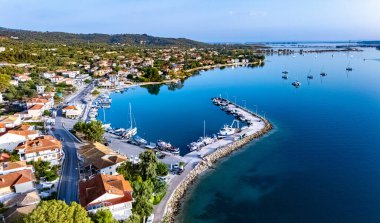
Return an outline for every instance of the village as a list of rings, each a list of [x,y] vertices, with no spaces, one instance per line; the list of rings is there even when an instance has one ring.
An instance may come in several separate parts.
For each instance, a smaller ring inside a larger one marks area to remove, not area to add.
[[[94,53],[88,50],[80,52],[75,48],[77,55],[86,54],[86,60],[81,57],[74,59],[65,58],[60,65],[48,64],[42,59],[33,59],[43,52],[46,58],[62,56],[72,47],[62,46],[55,48],[43,48],[32,46],[28,50],[12,47],[6,42],[4,47],[0,47],[0,71],[1,75],[0,102],[0,180],[0,202],[2,206],[2,215],[6,221],[14,220],[22,215],[32,212],[42,200],[59,199],[69,202],[76,201],[90,213],[94,213],[106,207],[117,221],[128,219],[132,214],[132,203],[135,199],[131,183],[118,173],[117,169],[127,161],[136,164],[140,162],[139,156],[147,150],[143,147],[126,143],[109,133],[103,134],[106,140],[102,142],[87,140],[72,131],[77,122],[90,122],[89,115],[91,104],[100,94],[110,91],[120,91],[132,86],[162,83],[177,83],[190,76],[198,70],[226,66],[258,65],[262,63],[263,58],[251,50],[229,50],[225,52],[217,49],[172,47],[168,48],[142,49],[127,53],[120,51],[100,50]],[[168,170],[180,170],[184,160],[179,156],[162,152],[157,154],[157,160],[165,165]],[[174,175],[165,172],[157,178],[164,186]],[[12,62],[6,61],[7,55],[26,54],[30,55]]]

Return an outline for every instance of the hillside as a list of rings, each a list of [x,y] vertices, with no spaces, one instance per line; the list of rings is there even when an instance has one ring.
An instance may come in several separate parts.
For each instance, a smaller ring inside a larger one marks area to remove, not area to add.
[[[97,43],[114,44],[116,43],[134,45],[157,46],[185,46],[189,47],[196,46],[203,46],[208,44],[199,42],[184,38],[167,38],[150,36],[145,34],[116,34],[112,35],[104,34],[78,34],[62,32],[43,32],[11,29],[0,27],[0,37],[18,37],[19,41],[37,42],[56,43],[74,44],[79,43]]]

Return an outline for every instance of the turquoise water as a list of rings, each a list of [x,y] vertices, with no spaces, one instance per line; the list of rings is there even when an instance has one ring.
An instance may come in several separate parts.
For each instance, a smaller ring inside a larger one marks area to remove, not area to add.
[[[183,222],[380,222],[380,86],[380,62],[376,60],[380,58],[380,51],[366,48],[364,52],[354,52],[351,64],[355,71],[349,73],[345,71],[347,56],[342,53],[313,55],[298,56],[294,58],[290,56],[269,56],[264,67],[256,68],[241,68],[207,71],[186,80],[182,88],[171,92],[164,85],[157,95],[149,94],[146,89],[140,88],[121,94],[112,94],[113,103],[112,108],[106,111],[106,119],[115,127],[127,127],[129,122],[128,117],[128,102],[132,103],[139,134],[150,141],[161,139],[169,141],[176,145],[180,146],[182,154],[186,153],[186,145],[203,133],[203,119],[207,124],[207,134],[216,133],[223,124],[231,122],[232,118],[228,116],[210,102],[210,98],[221,94],[242,104],[245,99],[248,108],[255,110],[258,105],[258,111],[274,123],[275,129],[271,134],[248,145],[243,149],[217,164],[216,168],[203,175],[184,201],[178,221]],[[281,71],[286,67],[289,72],[289,80],[281,80]],[[296,90],[290,83],[296,79],[302,81],[302,86]],[[309,81],[305,78],[310,68],[315,79]],[[318,75],[322,69],[329,75],[322,78]]]

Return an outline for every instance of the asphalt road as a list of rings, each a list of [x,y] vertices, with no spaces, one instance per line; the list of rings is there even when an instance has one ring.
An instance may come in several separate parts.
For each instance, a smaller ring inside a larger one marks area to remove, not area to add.
[[[58,188],[58,199],[63,200],[69,204],[74,201],[78,202],[78,194],[79,170],[79,166],[77,154],[77,149],[81,146],[80,142],[75,139],[72,135],[65,130],[62,124],[64,124],[64,118],[62,118],[62,113],[59,109],[55,122],[55,130],[52,132],[57,139],[63,139],[62,145],[65,154],[65,158],[62,165],[61,177]],[[67,100],[66,103],[70,103],[79,102],[93,89],[91,84],[80,91],[75,95],[74,95]]]

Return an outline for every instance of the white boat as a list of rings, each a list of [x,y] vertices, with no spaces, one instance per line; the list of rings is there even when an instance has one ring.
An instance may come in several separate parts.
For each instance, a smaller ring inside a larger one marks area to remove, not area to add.
[[[107,130],[111,129],[111,124],[110,123],[106,123],[102,125],[103,129],[107,131]]]
[[[190,143],[188,146],[189,150],[192,151],[198,150],[207,145],[211,144],[214,140],[213,138],[209,137],[206,136],[205,129],[205,120],[204,122],[203,137],[201,137],[195,142]]]
[[[233,120],[232,124],[230,126],[228,125],[224,125],[222,129],[221,129],[217,135],[218,138],[224,138],[232,135],[236,133],[239,129],[239,122],[237,120]],[[237,127],[235,128],[233,127],[234,123],[237,123]]]
[[[147,145],[148,143],[146,140],[137,135],[134,135],[132,139],[137,143],[140,145]]]
[[[130,128],[126,129],[123,134],[122,136],[125,138],[129,139],[136,135],[137,133],[137,127],[133,127],[132,114],[132,110],[131,105],[129,102],[130,113],[129,111],[130,115]]]
[[[301,86],[301,82],[297,81],[293,82],[292,85],[296,87],[300,87]]]
[[[157,143],[157,148],[160,150],[167,151],[174,154],[179,154],[180,151],[179,148],[173,146],[169,143],[162,140],[158,140]]]

